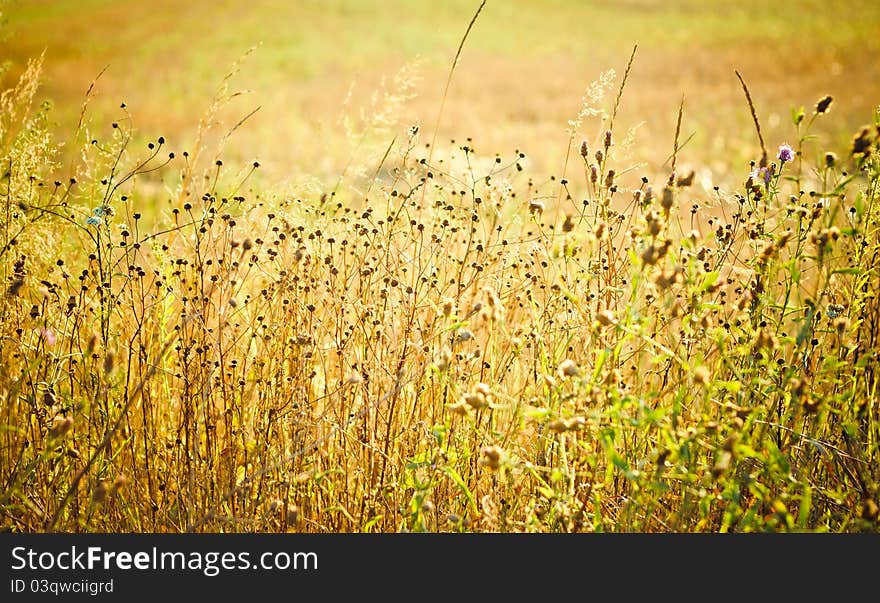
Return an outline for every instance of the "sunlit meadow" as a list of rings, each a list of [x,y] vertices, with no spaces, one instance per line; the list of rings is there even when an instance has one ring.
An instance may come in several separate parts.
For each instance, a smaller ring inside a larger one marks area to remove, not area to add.
[[[4,531],[631,532],[879,531],[880,411],[876,397],[880,314],[880,131],[879,8],[872,3],[631,1],[274,2],[37,2],[2,2],[3,68],[0,101],[0,484],[0,525]]]

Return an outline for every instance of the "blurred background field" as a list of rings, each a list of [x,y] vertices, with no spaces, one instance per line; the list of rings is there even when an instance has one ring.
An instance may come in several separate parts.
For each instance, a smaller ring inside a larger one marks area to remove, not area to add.
[[[96,134],[107,130],[125,101],[137,133],[147,140],[163,135],[173,150],[192,146],[197,123],[230,66],[255,46],[231,82],[234,90],[248,91],[225,108],[229,125],[260,107],[234,134],[223,153],[226,160],[261,161],[261,175],[274,184],[312,182],[322,187],[339,176],[351,158],[370,161],[369,153],[380,156],[392,137],[419,123],[425,141],[431,137],[451,59],[477,3],[473,0],[426,1],[298,0],[294,2],[205,0],[137,2],[32,0],[7,3],[2,55],[11,61],[7,83],[19,74],[27,58],[46,52],[45,77],[41,94],[55,103],[52,119],[62,139],[74,129],[88,85],[104,69],[88,112]],[[758,150],[747,107],[733,70],[738,69],[749,83],[769,147],[790,141],[794,134],[788,111],[795,106],[810,106],[825,93],[837,98],[832,112],[814,131],[822,145],[844,145],[857,127],[871,119],[872,104],[880,95],[880,3],[861,1],[708,2],[693,0],[575,1],[567,0],[511,0],[488,3],[469,38],[451,86],[437,144],[472,137],[478,154],[511,156],[516,149],[523,151],[531,175],[559,174],[568,142],[566,123],[577,114],[585,90],[603,71],[614,68],[620,77],[634,43],[640,45],[620,111],[620,132],[639,124],[631,159],[657,169],[670,155],[679,100],[686,96],[682,139],[692,136],[679,162],[712,170],[702,174],[701,183],[739,183]],[[366,143],[356,147],[366,124],[371,124]]]

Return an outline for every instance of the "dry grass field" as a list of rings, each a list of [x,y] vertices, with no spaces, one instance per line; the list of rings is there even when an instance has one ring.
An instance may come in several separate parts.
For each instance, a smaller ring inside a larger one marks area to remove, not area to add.
[[[868,2],[524,1],[452,2],[116,2],[3,2],[0,178],[0,525],[4,531],[630,532],[872,531],[880,528],[880,417],[876,373],[880,332],[880,38],[880,7]]]

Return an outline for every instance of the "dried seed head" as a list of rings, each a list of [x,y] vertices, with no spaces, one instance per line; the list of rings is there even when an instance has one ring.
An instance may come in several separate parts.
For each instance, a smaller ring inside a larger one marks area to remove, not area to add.
[[[707,386],[711,381],[711,374],[709,370],[706,366],[697,366],[693,372],[694,382],[698,384],[703,386]]]
[[[614,324],[616,321],[614,314],[611,310],[606,310],[599,311],[596,317],[598,323],[602,326],[608,326]]]
[[[294,526],[298,524],[300,516],[299,509],[297,505],[293,505],[288,507],[287,515],[286,520],[287,525]]]
[[[437,363],[437,367],[440,371],[444,371],[448,369],[451,363],[453,356],[452,351],[448,347],[444,347],[441,351]]]
[[[772,242],[768,242],[764,247],[760,253],[758,258],[759,264],[765,264],[769,262],[775,255],[777,250],[776,245]]]
[[[118,475],[115,479],[110,487],[110,494],[114,495],[128,483],[128,478],[124,475]]]
[[[583,140],[580,146],[580,155],[585,159],[587,158],[589,153],[588,144],[586,140]]]
[[[556,433],[560,433],[582,429],[586,423],[586,419],[581,416],[570,418],[557,418],[549,422],[547,426],[549,430]]]
[[[483,456],[482,461],[483,464],[488,466],[491,470],[496,470],[500,468],[503,455],[503,450],[496,445],[483,447],[481,451]]]
[[[48,431],[48,436],[51,438],[60,438],[67,434],[72,428],[74,424],[73,418],[59,415],[54,417]]]
[[[544,212],[545,206],[543,202],[536,200],[531,200],[529,203],[529,212],[534,215],[535,214],[540,214]]]
[[[580,373],[579,369],[577,365],[574,361],[570,359],[565,359],[558,367],[558,372],[561,377],[577,377]]]
[[[567,214],[562,226],[562,230],[566,233],[571,232],[574,228],[575,225],[572,214]]]
[[[817,398],[813,398],[808,391],[803,397],[801,401],[805,413],[810,414],[817,412],[821,403],[821,399]]]
[[[674,193],[673,188],[669,186],[665,186],[663,190],[663,195],[661,201],[661,206],[663,209],[665,214],[668,215],[673,205],[674,201]]]
[[[695,171],[691,170],[687,176],[681,176],[677,178],[676,183],[676,187],[688,187],[692,185],[695,177]]]
[[[610,189],[614,184],[614,180],[616,172],[612,168],[607,173],[605,179],[605,187]]]
[[[456,339],[457,342],[463,342],[468,341],[474,338],[474,336],[472,332],[463,328],[459,333]]]
[[[729,452],[733,454],[736,450],[736,444],[738,443],[739,437],[736,433],[730,433],[725,440],[722,445],[722,450]],[[738,418],[741,424],[742,420],[740,417],[736,417],[737,420]]]
[[[458,402],[448,405],[448,409],[454,414],[462,416],[466,415],[468,411],[469,407],[467,403],[463,400]]]
[[[108,480],[104,479],[100,479],[93,490],[92,495],[92,503],[99,504],[105,501],[109,492],[110,488]]]
[[[737,300],[736,305],[738,311],[744,311],[752,302],[753,298],[751,292],[748,290],[744,290],[743,292]]]
[[[604,140],[604,144],[606,151],[613,144],[612,139],[612,131],[608,129],[605,133]]]
[[[711,327],[713,323],[712,319],[708,312],[701,314],[699,324],[703,329],[707,329]]]
[[[676,269],[664,270],[657,274],[654,278],[654,282],[661,291],[664,291],[669,288],[677,282],[680,274],[677,266]]]
[[[832,168],[836,165],[837,161],[837,155],[833,152],[826,152],[824,156],[824,163],[827,168]]]
[[[661,232],[662,226],[662,222],[659,215],[655,212],[652,211],[647,217],[647,223],[648,231],[651,236],[655,237]]]
[[[755,347],[757,350],[764,349],[774,350],[778,348],[779,344],[778,340],[774,334],[766,329],[761,329],[758,333],[755,342]]]
[[[115,356],[112,350],[107,350],[104,356],[103,369],[105,374],[109,374],[113,371],[115,363]]]
[[[654,245],[651,245],[642,252],[641,257],[642,261],[647,265],[653,265],[655,264],[666,255],[671,244],[671,241],[667,240],[658,247]]]
[[[871,129],[868,125],[864,126],[854,135],[852,143],[851,152],[852,155],[862,155],[866,157],[870,155],[872,142],[871,139]]]
[[[792,378],[789,384],[791,390],[792,398],[796,400],[803,398],[807,390],[807,386],[806,382],[798,378]]]
[[[485,395],[479,392],[468,392],[463,395],[463,402],[475,410],[478,410],[487,407],[489,403]]]
[[[732,455],[729,451],[722,451],[714,465],[711,471],[711,474],[714,479],[718,479],[726,473],[730,466]]]
[[[833,100],[832,96],[827,95],[816,103],[815,112],[818,114],[823,114],[827,112]]]
[[[829,304],[826,308],[826,313],[828,317],[832,319],[836,318],[842,314],[846,310],[845,306],[838,304]]]
[[[444,318],[448,318],[454,313],[455,309],[455,303],[453,299],[449,298],[445,298],[441,307],[442,314]]]
[[[553,432],[558,433],[564,432],[568,430],[568,425],[566,420],[562,418],[556,418],[548,423],[548,429]]]

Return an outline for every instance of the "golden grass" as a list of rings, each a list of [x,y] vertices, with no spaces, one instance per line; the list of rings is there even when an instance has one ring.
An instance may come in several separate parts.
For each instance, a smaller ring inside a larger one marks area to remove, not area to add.
[[[656,110],[641,76],[657,58],[640,46],[629,71],[624,58],[568,107],[556,142],[555,177],[537,171],[531,154],[487,152],[466,136],[447,144],[444,132],[468,126],[456,104],[483,59],[472,53],[457,67],[436,145],[425,146],[435,134],[401,119],[409,76],[386,88],[364,120],[351,119],[346,137],[356,151],[310,181],[286,190],[260,180],[264,165],[225,159],[262,110],[237,128],[233,75],[225,80],[202,123],[200,140],[185,155],[162,137],[142,142],[125,107],[117,120],[69,138],[78,153],[61,155],[51,136],[48,108],[34,105],[39,62],[0,100],[1,164],[9,167],[0,185],[0,270],[6,293],[0,313],[0,514],[4,530],[36,531],[877,531],[880,412],[876,399],[878,307],[880,115],[867,112],[842,144],[810,138],[853,97],[844,91],[827,110],[811,96],[799,125],[767,126],[760,77],[741,67],[769,153],[764,167],[752,128],[732,140],[749,148],[750,166],[724,143],[704,157],[689,155],[690,108],[713,98],[676,95],[666,136],[630,134],[634,110]],[[726,186],[714,188],[705,176],[717,161],[727,166]],[[496,102],[513,90],[495,76],[484,81]],[[748,105],[734,76],[741,122],[751,128]]]

